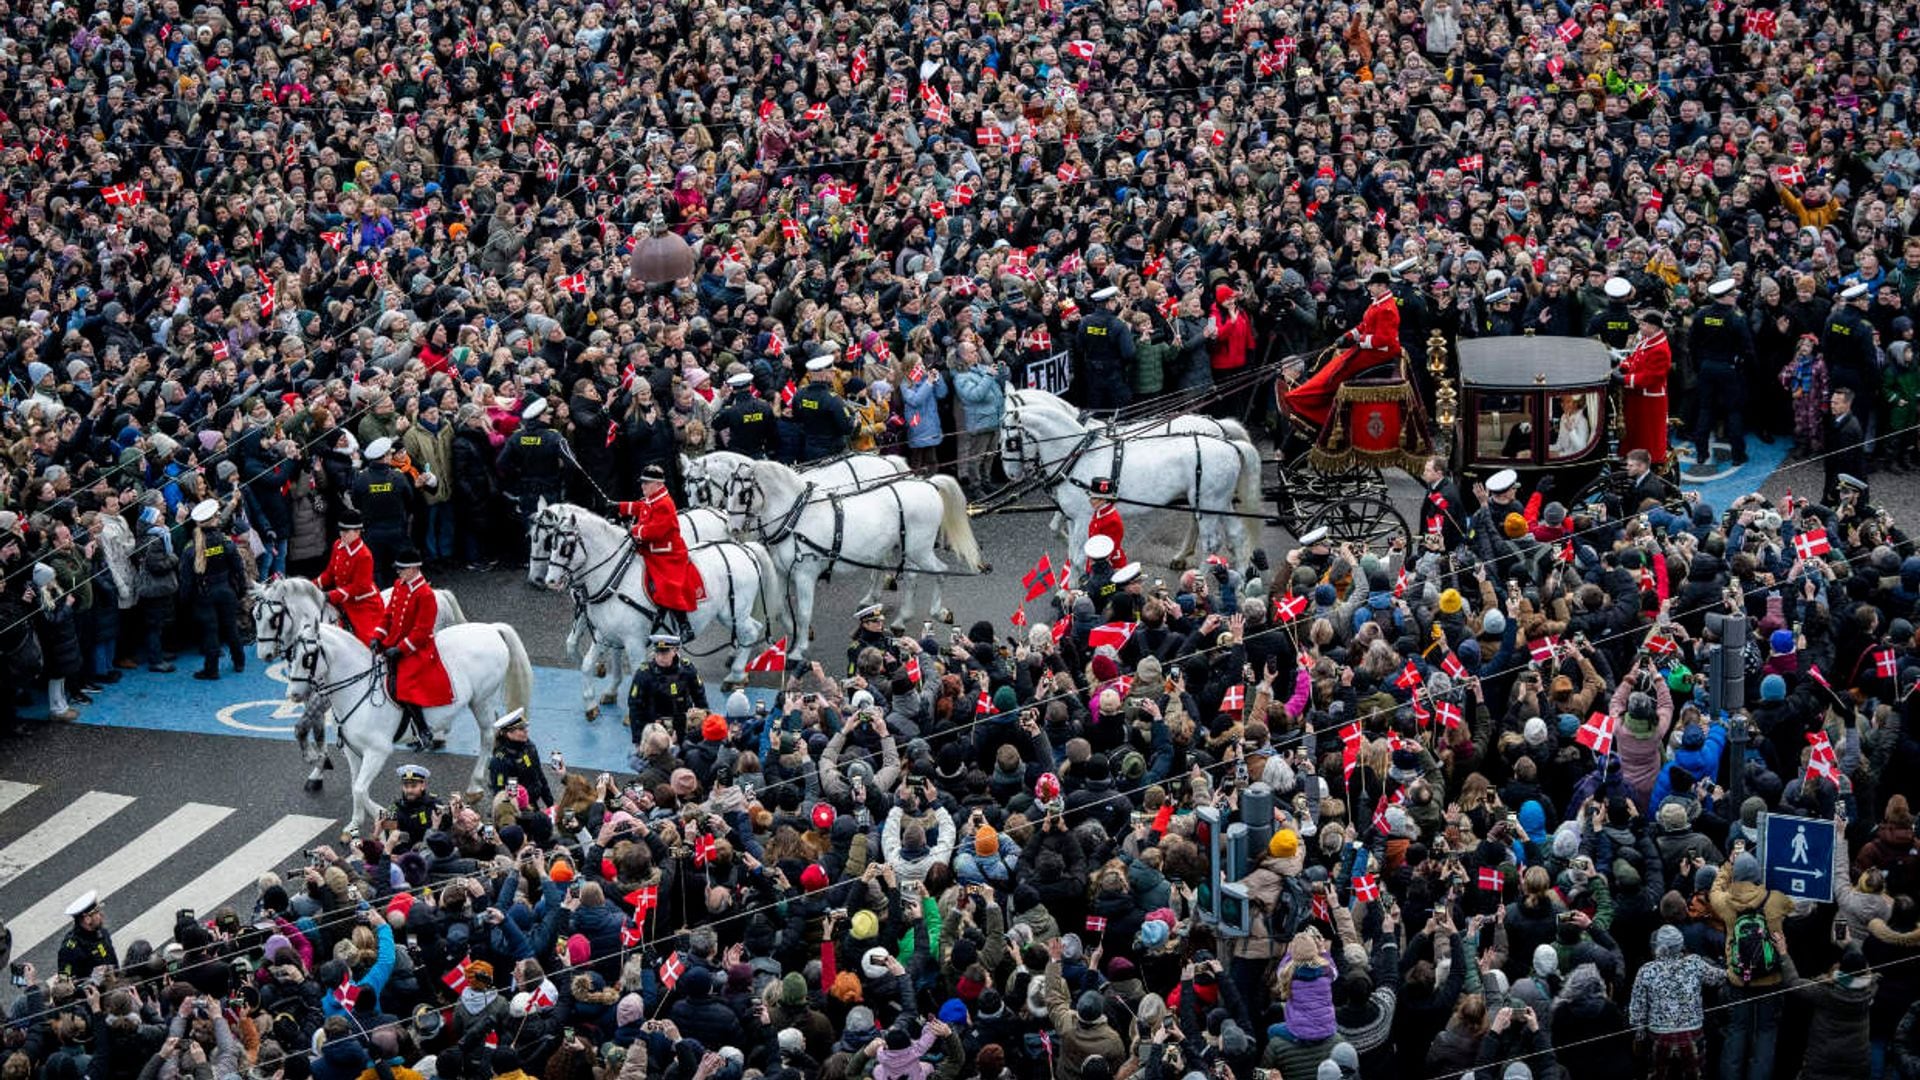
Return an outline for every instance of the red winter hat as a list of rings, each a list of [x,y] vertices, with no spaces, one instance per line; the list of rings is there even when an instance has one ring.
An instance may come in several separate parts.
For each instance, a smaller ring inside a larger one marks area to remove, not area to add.
[[[837,815],[833,805],[823,801],[815,804],[811,812],[811,821],[814,828],[823,831],[830,831],[835,823]]]
[[[709,714],[703,722],[701,730],[703,739],[707,741],[722,742],[726,741],[729,735],[727,722],[722,716],[715,714]]]
[[[1216,285],[1215,294],[1216,303],[1223,303],[1235,297],[1235,290],[1229,286],[1224,284]]]
[[[801,872],[800,882],[804,892],[815,892],[826,888],[829,883],[828,875],[819,864],[815,863],[809,865]]]

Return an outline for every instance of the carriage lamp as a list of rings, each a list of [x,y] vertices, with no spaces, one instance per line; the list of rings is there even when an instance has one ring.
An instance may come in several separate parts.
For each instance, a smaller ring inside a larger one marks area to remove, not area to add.
[[[696,263],[695,253],[684,238],[668,229],[657,209],[650,223],[648,234],[637,241],[632,252],[628,275],[629,286],[634,288],[670,284],[692,275]]]
[[[1435,384],[1435,422],[1444,439],[1450,433],[1457,418],[1458,394],[1447,372],[1446,361],[1447,346],[1443,333],[1436,329],[1431,331],[1427,345],[1429,372]]]

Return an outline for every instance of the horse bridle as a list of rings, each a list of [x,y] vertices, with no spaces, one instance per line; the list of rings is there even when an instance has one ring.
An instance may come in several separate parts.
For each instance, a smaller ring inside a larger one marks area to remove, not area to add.
[[[255,612],[256,638],[264,637],[272,643],[276,654],[284,652],[287,648],[282,637],[291,611],[286,602],[270,595],[263,594],[255,599]],[[268,614],[264,621],[259,614],[263,611]],[[263,625],[267,632],[263,635],[258,632]]]
[[[381,677],[386,667],[384,656],[379,650],[372,650],[373,661],[364,673],[333,682],[321,682],[319,675],[321,649],[318,627],[309,627],[298,634],[287,648],[287,677],[289,688],[301,684],[308,688],[307,704],[331,699],[334,693],[362,681],[368,682],[368,687],[351,707],[344,710],[334,710],[336,717],[343,719],[354,712],[385,684],[385,679]]]

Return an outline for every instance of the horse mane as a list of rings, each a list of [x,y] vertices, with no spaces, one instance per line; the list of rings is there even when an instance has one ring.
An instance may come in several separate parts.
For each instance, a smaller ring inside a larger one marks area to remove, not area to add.
[[[285,593],[293,594],[318,605],[324,610],[326,606],[325,594],[315,582],[303,577],[285,577],[280,580],[279,586]]]

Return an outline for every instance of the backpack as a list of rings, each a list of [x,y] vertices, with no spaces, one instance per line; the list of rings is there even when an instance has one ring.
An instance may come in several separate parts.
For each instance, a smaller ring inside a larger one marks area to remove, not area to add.
[[[1306,884],[1297,875],[1282,876],[1280,892],[1275,906],[1270,915],[1270,931],[1274,941],[1289,941],[1308,925],[1312,917],[1312,896]]]
[[[1764,915],[1758,908],[1740,913],[1734,920],[1727,938],[1728,966],[1741,982],[1749,984],[1756,979],[1779,973],[1781,969],[1781,959]]]

